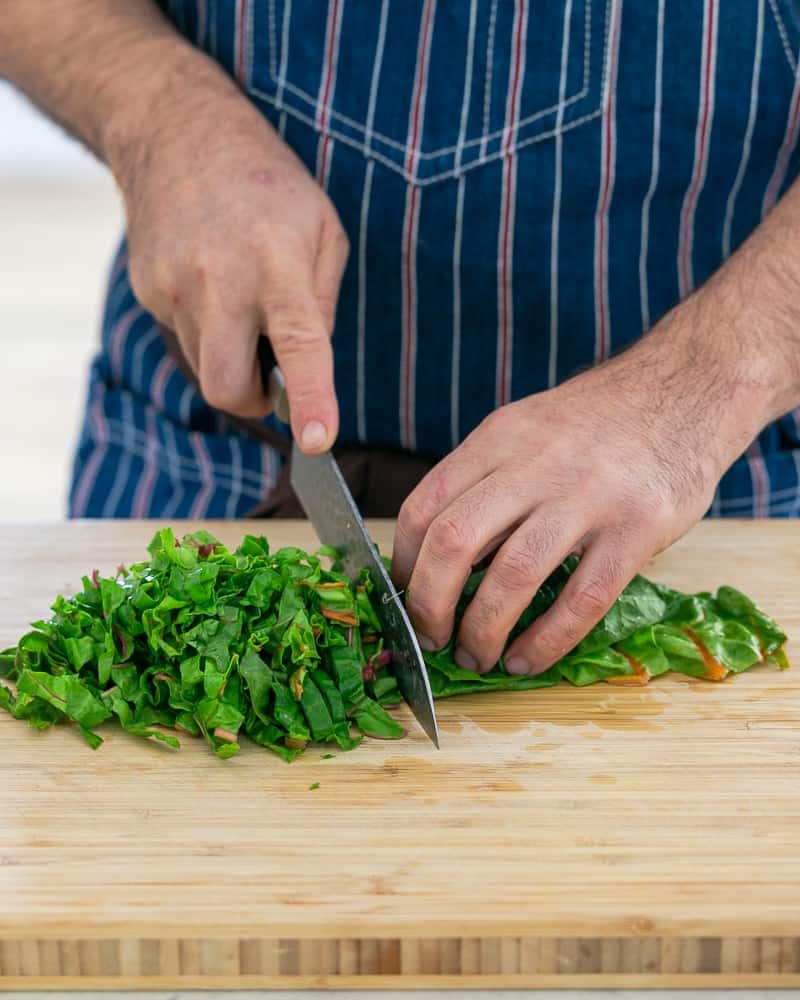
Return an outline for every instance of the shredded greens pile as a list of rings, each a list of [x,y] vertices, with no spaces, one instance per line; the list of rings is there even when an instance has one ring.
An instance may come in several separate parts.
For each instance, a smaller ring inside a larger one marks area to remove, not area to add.
[[[406,732],[386,709],[401,700],[365,573],[354,583],[336,568],[336,551],[324,548],[314,555],[290,546],[271,553],[266,538],[247,535],[234,552],[202,530],[177,541],[170,528],[159,530],[149,547],[150,560],[119,569],[114,577],[83,577],[83,590],[72,598],[57,597],[49,620],[36,622],[15,648],[0,654],[0,672],[14,687],[0,683],[0,706],[37,729],[70,719],[93,749],[103,742],[94,729],[111,718],[132,734],[178,747],[177,731],[205,738],[217,756],[227,759],[238,751],[242,734],[290,762],[313,741],[351,750],[365,737],[400,739]],[[784,633],[745,596],[731,588],[688,596],[637,576],[602,620],[574,650],[546,673],[533,677],[507,675],[501,661],[484,676],[465,671],[455,665],[453,644],[425,657],[435,698],[494,689],[528,689],[555,685],[562,677],[579,686],[599,681],[640,685],[670,669],[716,681],[765,661],[785,669]],[[572,557],[553,573],[520,619],[512,638],[552,604],[578,562]],[[471,575],[458,606],[457,623],[480,582],[482,572]]]

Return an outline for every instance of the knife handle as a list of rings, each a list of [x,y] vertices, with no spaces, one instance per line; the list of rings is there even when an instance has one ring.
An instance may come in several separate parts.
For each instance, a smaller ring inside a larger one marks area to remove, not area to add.
[[[264,391],[268,398],[277,417],[286,424],[290,423],[290,412],[284,377],[278,365],[271,343],[266,336],[259,336],[257,348],[257,355]]]

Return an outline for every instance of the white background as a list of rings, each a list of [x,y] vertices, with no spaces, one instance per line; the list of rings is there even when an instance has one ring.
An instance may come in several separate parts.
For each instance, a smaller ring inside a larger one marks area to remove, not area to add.
[[[121,212],[115,187],[107,170],[24,101],[8,84],[0,83],[0,392],[0,521],[63,518],[67,483],[85,395],[87,366],[97,343],[102,290],[113,249],[122,229]]]

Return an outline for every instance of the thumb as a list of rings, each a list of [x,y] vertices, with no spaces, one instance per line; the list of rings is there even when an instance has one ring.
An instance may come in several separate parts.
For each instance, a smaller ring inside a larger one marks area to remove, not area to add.
[[[288,261],[278,272],[272,269],[262,307],[264,324],[278,363],[284,375],[291,414],[291,425],[294,438],[305,453],[314,454],[326,451],[331,447],[338,433],[338,408],[334,390],[332,349],[327,326],[314,293],[312,274],[307,268],[298,267],[296,261]]]

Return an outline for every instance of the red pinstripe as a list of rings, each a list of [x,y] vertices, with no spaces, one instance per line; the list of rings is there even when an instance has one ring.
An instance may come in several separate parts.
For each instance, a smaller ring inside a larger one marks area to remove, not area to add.
[[[159,363],[154,373],[151,385],[151,398],[154,405],[158,410],[163,411],[165,407],[165,399],[166,387],[170,377],[177,369],[175,362],[170,354],[165,354]]]
[[[513,320],[513,306],[512,253],[514,212],[517,170],[513,147],[519,110],[523,57],[523,30],[528,14],[527,0],[523,0],[515,9],[515,19],[513,29],[513,58],[506,107],[506,130],[503,142],[503,165],[498,275],[498,351],[496,381],[496,406],[502,406],[509,402],[511,390],[511,347]]]
[[[797,72],[787,128],[778,156],[774,170],[765,195],[762,210],[762,215],[766,215],[776,202],[780,189],[785,179],[791,155],[797,143],[800,130],[800,66]]]
[[[606,101],[603,117],[600,195],[595,218],[595,285],[596,321],[595,361],[599,362],[607,358],[609,346],[608,271],[608,215],[613,185],[616,149],[615,119],[616,103],[617,66],[622,0],[617,4],[612,0],[613,8],[608,58],[609,62]]]
[[[703,66],[701,85],[701,98],[695,147],[695,155],[692,178],[682,208],[680,227],[679,260],[679,285],[681,298],[691,293],[694,284],[692,262],[693,229],[695,212],[701,186],[705,176],[707,166],[710,126],[713,115],[713,100],[711,92],[716,63],[717,0],[706,0],[704,17],[706,32],[704,41]]]
[[[322,186],[326,185],[330,154],[331,138],[326,132],[330,114],[330,104],[335,83],[336,50],[337,50],[341,24],[342,2],[338,0],[331,0],[328,13],[324,61],[317,113],[317,127],[320,134],[317,161],[317,180]]]
[[[247,18],[249,0],[236,0],[235,25],[235,74],[237,79],[241,84],[245,84],[245,63],[246,35],[245,26]]]
[[[141,518],[145,517],[152,503],[153,492],[157,475],[156,449],[157,443],[157,434],[154,411],[148,408],[146,415],[146,425],[147,447],[144,476],[139,480],[133,501],[131,514],[133,518]]]
[[[200,468],[203,486],[196,496],[189,513],[189,519],[198,519],[207,515],[208,507],[213,494],[214,486],[214,468],[206,445],[202,433],[191,433],[190,440]]]
[[[140,304],[136,303],[118,318],[115,327],[112,332],[109,350],[109,357],[112,376],[116,379],[123,379],[124,352],[128,336],[134,323],[138,319],[145,314]]]
[[[82,471],[75,491],[72,506],[72,514],[76,517],[84,516],[87,510],[88,500],[95,485],[99,471],[108,449],[109,434],[104,412],[101,393],[97,390],[90,409],[90,418],[95,446],[89,459]]]
[[[414,377],[416,357],[416,235],[418,226],[420,196],[419,189],[413,184],[417,163],[418,145],[423,115],[423,96],[425,92],[433,15],[436,0],[425,0],[417,56],[408,135],[408,152],[404,168],[410,180],[407,188],[403,237],[403,276],[405,286],[403,300],[404,311],[402,344],[400,417],[401,421],[401,437],[404,447],[413,449],[415,445],[415,432],[413,416],[414,402]]]
[[[766,517],[768,513],[769,480],[765,462],[758,440],[756,439],[747,450],[746,455],[754,490],[753,499],[753,511],[755,517]]]

